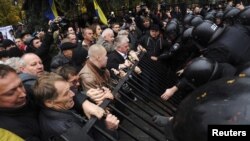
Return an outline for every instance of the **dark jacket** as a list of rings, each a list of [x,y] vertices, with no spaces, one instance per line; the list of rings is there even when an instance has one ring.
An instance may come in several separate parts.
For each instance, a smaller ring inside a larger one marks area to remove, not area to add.
[[[141,45],[147,50],[147,54],[150,56],[158,56],[163,53],[164,47],[166,47],[166,41],[165,41],[160,37],[156,38],[158,39],[154,39],[149,35],[145,35],[140,39],[139,44]]]
[[[135,50],[136,51],[137,50],[138,42],[139,38],[141,37],[142,33],[138,28],[139,27],[135,27],[135,30],[130,31],[128,36],[130,44],[130,48],[131,50]]]
[[[72,62],[74,67],[78,70],[76,71],[79,72],[83,67],[85,62],[86,62],[88,54],[88,51],[80,45],[78,43],[78,47],[73,50]]]
[[[73,114],[74,111],[69,110],[65,111],[56,111],[51,109],[45,108],[43,108],[40,113],[39,117],[40,125],[42,133],[42,137],[43,141],[49,141],[52,139],[56,139],[61,137],[65,133],[69,130],[73,128],[77,129],[78,131],[82,131],[81,134],[77,134],[77,135],[72,134],[72,137],[69,137],[69,141],[71,139],[72,141],[72,138],[76,141],[84,140],[85,141],[92,141],[92,139],[87,135],[84,132],[82,128],[84,124],[83,121],[82,121]],[[77,139],[79,140],[76,140],[75,139],[76,139],[74,136],[80,137]]]
[[[119,64],[123,64],[125,61],[124,57],[115,50],[116,51],[114,51],[109,54],[108,55],[107,67],[110,71],[112,68],[117,69],[118,69],[119,65]]]
[[[8,110],[6,109],[0,109],[0,128],[3,128],[8,130],[16,134],[27,141],[40,141],[40,130],[38,120],[38,111],[35,107],[35,106],[29,103],[24,106],[17,109]]]
[[[115,74],[111,69],[113,68],[117,70],[119,70],[119,64],[123,64],[125,61],[124,57],[115,50],[116,51],[113,51],[109,54],[108,55],[107,67],[110,73],[111,79],[112,77],[112,82],[115,84],[117,84],[117,81],[115,80],[119,80],[119,77],[116,75]],[[126,72],[127,71],[127,67],[126,69],[122,69]]]
[[[51,71],[55,71],[58,67],[63,66],[67,64],[72,64],[71,60],[67,58],[61,53],[57,54],[59,55],[54,56],[51,62],[51,63],[50,67]]]
[[[42,132],[42,137],[43,141],[49,141],[50,139],[59,140],[62,138],[72,141],[106,141],[103,136],[98,133],[93,129],[89,130],[91,131],[87,135],[83,128],[85,124],[85,122],[81,116],[83,113],[82,106],[81,106],[83,102],[88,98],[85,94],[74,91],[76,94],[74,98],[74,100],[75,104],[73,109],[69,110],[65,110],[59,111],[51,109],[44,107],[43,106],[39,116],[40,127]],[[110,131],[106,129],[103,120],[99,121],[97,121],[97,125],[103,129],[111,135],[116,136],[115,132]]]

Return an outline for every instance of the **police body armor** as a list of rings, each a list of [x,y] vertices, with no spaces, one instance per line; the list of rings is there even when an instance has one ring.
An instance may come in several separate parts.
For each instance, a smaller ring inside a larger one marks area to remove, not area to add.
[[[198,45],[202,46],[205,51],[204,56],[209,58],[214,59],[220,63],[229,63],[235,66],[237,66],[245,63],[246,62],[250,61],[250,37],[246,29],[239,25],[224,27],[225,28],[220,28],[212,22],[208,21],[204,21],[204,22],[195,27],[192,32],[192,36],[194,40]],[[219,56],[214,56],[214,50],[217,54],[221,55]],[[222,60],[216,60],[217,58],[215,57],[219,57],[221,56]]]
[[[240,124],[249,125],[250,123],[249,107],[250,103],[250,78],[229,77],[231,78],[224,78],[208,83],[203,86],[198,88],[186,97],[181,103],[178,108],[178,110],[174,117],[173,130],[175,136],[178,141],[207,141],[209,133],[208,129],[208,125],[238,125]]]
[[[208,45],[207,49],[215,47],[213,48],[219,47],[224,49],[228,51],[229,53],[228,60],[227,62],[235,66],[237,66],[245,63],[249,61],[250,61],[250,37],[244,29],[239,30],[240,27],[238,26],[228,26],[223,32],[215,41]]]

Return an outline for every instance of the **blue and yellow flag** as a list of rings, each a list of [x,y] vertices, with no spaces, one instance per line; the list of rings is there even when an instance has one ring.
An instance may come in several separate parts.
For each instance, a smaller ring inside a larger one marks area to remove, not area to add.
[[[94,2],[94,6],[96,13],[98,16],[100,20],[103,24],[108,25],[108,23],[107,19],[105,15],[96,1],[97,0],[93,0]]]
[[[47,11],[46,12],[45,14],[48,19],[52,20],[56,18],[57,16],[58,18],[58,15],[55,4],[54,0],[48,0],[50,7],[51,8]]]

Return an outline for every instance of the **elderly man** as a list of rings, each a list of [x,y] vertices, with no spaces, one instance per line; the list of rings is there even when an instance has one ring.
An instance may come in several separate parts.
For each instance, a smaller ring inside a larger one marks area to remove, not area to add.
[[[42,62],[40,58],[40,57],[33,53],[26,53],[28,54],[24,54],[21,58],[22,64],[20,67],[21,74],[20,75],[20,76],[22,80],[26,78],[23,78],[29,75],[30,76],[37,77],[41,76],[44,72],[44,67]]]
[[[19,62],[20,69],[19,67],[20,72],[19,76],[25,88],[28,93],[28,97],[33,98],[33,92],[32,88],[34,84],[37,79],[37,77],[41,76],[44,72],[44,67],[42,62],[40,58],[40,57],[33,53],[27,53],[22,56]]]
[[[107,68],[112,72],[112,78],[117,80],[117,77],[115,76],[118,76],[118,79],[124,77],[126,74],[127,67],[128,68],[132,66],[132,63],[128,60],[129,44],[129,39],[125,36],[117,36],[114,44],[116,48],[116,50],[110,53],[108,56]],[[140,73],[142,71],[138,68],[140,67],[136,67],[135,71],[136,73]],[[129,94],[129,92],[128,91],[129,96],[135,100],[136,100],[136,98]]]
[[[20,76],[22,79],[23,74],[26,74],[38,77],[44,73],[44,67],[42,62],[40,58],[40,57],[33,53],[26,53],[28,54],[24,54],[21,58],[23,64],[22,65],[20,68],[20,69],[22,73]]]
[[[9,66],[1,64],[0,65],[0,119],[0,128],[2,128],[12,132],[24,139],[28,141],[39,141],[40,139],[40,130],[37,117],[37,110],[33,104],[29,101],[26,98],[26,92],[22,84],[21,80],[18,76],[15,70]]]
[[[124,71],[124,69],[126,69],[132,65],[132,64],[128,59],[127,61],[128,57],[129,43],[129,39],[125,36],[120,36],[116,37],[114,45],[115,46],[115,50],[111,52],[108,56],[107,68],[109,69],[111,73],[111,77],[115,79],[117,79],[116,76],[121,77],[125,76],[127,74]]]
[[[109,53],[114,50],[113,44],[114,38],[114,33],[112,29],[108,28],[104,30],[96,43],[101,45],[106,49],[107,53]]]
[[[77,112],[73,109],[74,103],[73,98],[75,95],[70,89],[70,85],[65,79],[58,75],[53,73],[49,73],[51,74],[46,74],[40,77],[35,85],[34,89],[34,93],[38,101],[43,107],[41,110],[39,118],[40,120],[41,129],[42,133],[42,137],[44,141],[48,141],[53,138],[65,137],[69,140],[79,141],[82,140],[93,140],[87,134],[82,131],[84,124],[79,116],[76,116]],[[97,106],[87,101],[82,104],[83,105],[84,112],[95,113],[92,115],[102,115],[97,117],[99,118],[103,117],[102,116],[104,111]],[[118,128],[119,121],[114,115],[108,114],[105,121],[107,129],[114,130]],[[73,130],[79,132],[69,132]],[[67,133],[67,135],[64,134]]]
[[[127,54],[129,50],[129,39],[125,36],[118,36],[116,39],[114,44],[116,48],[115,51],[111,52],[108,56],[107,68],[111,70],[113,68],[118,70],[119,69],[123,69],[127,68],[131,66],[131,63],[127,60],[126,62],[126,60],[128,56],[128,54]]]
[[[111,52],[108,56],[107,68],[111,71],[111,70],[115,72],[116,75],[116,70],[117,70],[121,71],[119,73],[120,75],[123,74],[121,70],[127,69],[128,68],[132,66],[132,64],[129,59],[131,59],[128,56],[136,58],[137,62],[139,60],[137,56],[136,56],[134,51],[130,51],[130,54],[129,51],[129,39],[125,36],[117,36],[114,43],[115,47],[115,51]],[[140,70],[137,66],[135,70],[136,73],[140,73]]]

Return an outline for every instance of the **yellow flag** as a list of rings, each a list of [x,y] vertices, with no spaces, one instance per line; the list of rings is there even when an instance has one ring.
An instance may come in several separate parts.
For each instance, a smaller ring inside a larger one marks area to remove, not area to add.
[[[96,12],[99,17],[100,20],[103,24],[108,25],[107,19],[100,7],[96,1],[97,0],[94,0],[94,7]]]
[[[58,15],[55,4],[54,0],[52,0],[51,9],[53,13],[55,18],[59,16]]]

